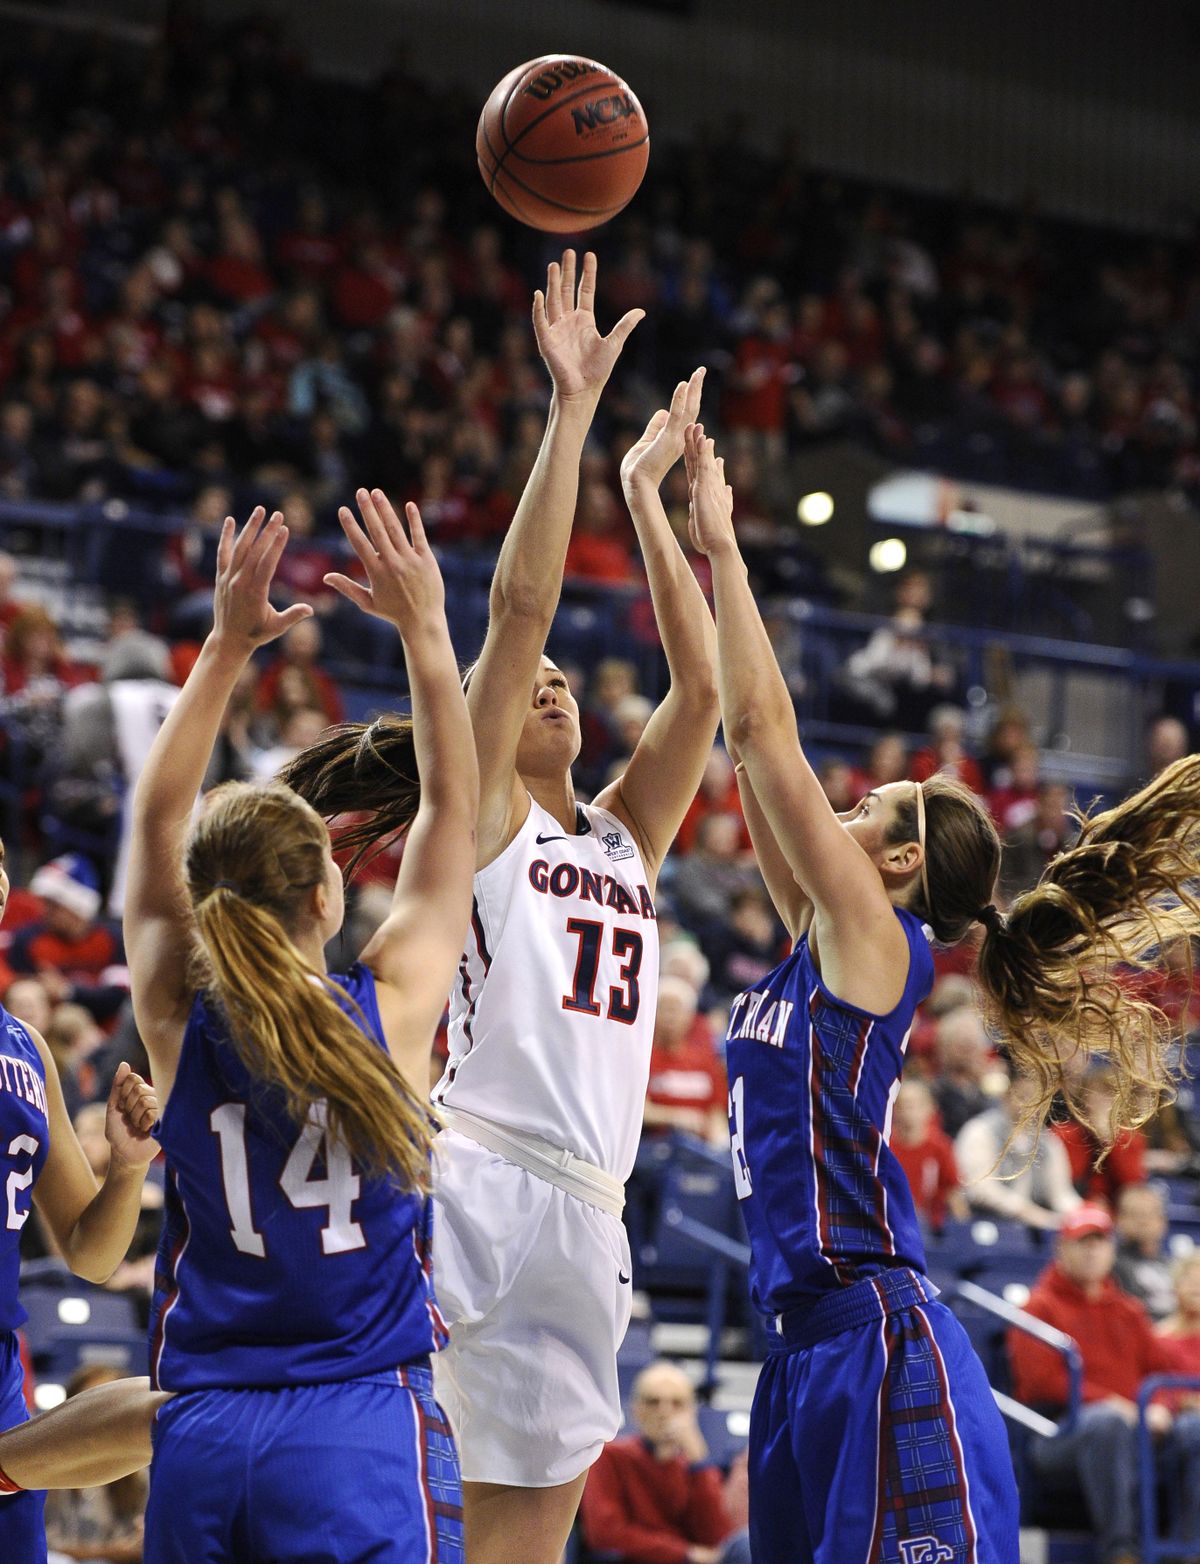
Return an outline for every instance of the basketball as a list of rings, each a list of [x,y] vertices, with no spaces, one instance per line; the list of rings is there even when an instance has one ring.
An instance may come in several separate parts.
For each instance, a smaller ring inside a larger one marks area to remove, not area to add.
[[[645,114],[636,96],[621,78],[598,62],[580,57],[547,55],[518,66],[499,82],[484,105],[477,127],[476,146],[479,169],[490,192],[505,210],[525,224],[546,232],[577,232],[595,227],[611,219],[629,203],[642,181],[648,164],[649,137]]]

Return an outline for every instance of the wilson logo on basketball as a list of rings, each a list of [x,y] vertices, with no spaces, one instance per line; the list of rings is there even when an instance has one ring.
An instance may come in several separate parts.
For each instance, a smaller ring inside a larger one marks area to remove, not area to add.
[[[572,116],[577,136],[628,118],[637,118],[638,108],[629,94],[618,94],[589,103],[582,108],[572,108]]]
[[[597,73],[597,67],[569,61],[565,61],[560,64],[541,73],[524,87],[524,93],[540,101],[545,101],[563,85]]]

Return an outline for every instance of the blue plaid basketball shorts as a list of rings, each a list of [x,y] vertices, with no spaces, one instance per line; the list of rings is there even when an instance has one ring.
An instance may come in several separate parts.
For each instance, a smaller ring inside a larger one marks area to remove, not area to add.
[[[144,1548],[145,1564],[392,1564],[464,1564],[462,1504],[458,1458],[450,1428],[433,1395],[431,1370],[426,1359],[387,1376],[279,1389],[198,1391],[180,1394],[162,1406],[156,1419]]]
[[[756,1390],[751,1419],[749,1458],[751,1551],[758,1564],[1018,1564],[1018,1498],[1006,1431],[983,1371],[958,1320],[937,1300],[883,1310],[875,1299],[875,1318],[812,1341],[813,1331],[799,1332],[799,1340],[775,1339]],[[848,1293],[871,1289],[872,1283],[857,1283]]]

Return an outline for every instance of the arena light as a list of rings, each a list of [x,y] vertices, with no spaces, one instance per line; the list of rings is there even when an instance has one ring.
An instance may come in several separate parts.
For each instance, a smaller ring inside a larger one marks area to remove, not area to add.
[[[819,526],[829,522],[834,512],[834,501],[831,495],[824,491],[816,491],[802,496],[797,505],[797,514],[801,523],[808,526]]]
[[[41,1382],[36,1385],[34,1392],[34,1400],[38,1410],[43,1411],[49,1410],[63,1403],[66,1398],[66,1388],[61,1384],[50,1382]]]
[[[89,1322],[91,1315],[90,1301],[83,1297],[70,1295],[62,1298],[59,1302],[57,1311],[60,1321],[64,1324],[72,1326],[82,1326]]]
[[[872,569],[880,573],[890,573],[898,571],[904,567],[907,557],[906,545],[901,539],[893,537],[879,540],[869,550],[869,563]]]

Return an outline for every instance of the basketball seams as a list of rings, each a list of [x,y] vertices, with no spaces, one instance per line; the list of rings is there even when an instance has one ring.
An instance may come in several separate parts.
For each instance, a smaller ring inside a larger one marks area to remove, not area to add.
[[[615,215],[627,205],[631,197],[612,206],[597,208],[584,208],[571,205],[554,199],[528,185],[514,174],[511,167],[503,170],[504,179],[509,180],[534,199],[551,208],[576,215],[606,220],[606,216]],[[502,171],[497,167],[494,178]]]
[[[637,141],[595,152],[555,158],[535,158],[522,153],[514,148],[508,148],[517,160],[531,166],[538,167],[556,166],[597,160],[624,154],[646,145],[649,140],[648,133]]]

